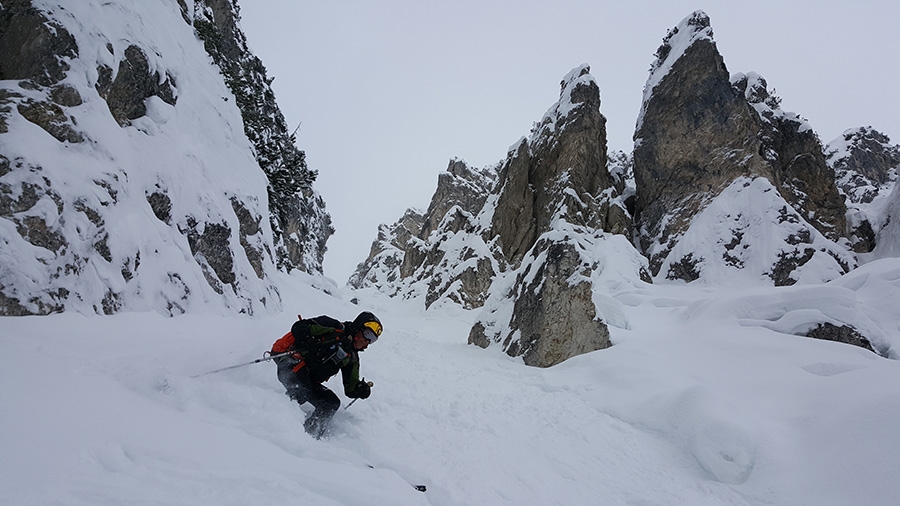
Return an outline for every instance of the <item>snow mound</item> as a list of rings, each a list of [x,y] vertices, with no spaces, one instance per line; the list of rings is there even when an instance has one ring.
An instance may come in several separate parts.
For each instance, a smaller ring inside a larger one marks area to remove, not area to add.
[[[848,252],[826,238],[804,220],[778,193],[766,178],[738,178],[710,202],[693,220],[663,263],[656,280],[663,283],[671,273],[690,271],[691,277],[703,283],[729,285],[738,281],[745,284],[775,283],[779,285],[794,284],[820,284],[839,277],[856,264],[855,258]]]

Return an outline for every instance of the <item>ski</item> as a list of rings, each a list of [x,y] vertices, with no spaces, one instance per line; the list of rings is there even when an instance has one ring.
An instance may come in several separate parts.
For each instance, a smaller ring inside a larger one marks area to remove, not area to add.
[[[427,489],[426,485],[421,485],[423,484],[416,485],[410,484],[414,489],[423,493],[427,491]],[[367,465],[370,469],[375,469],[374,465],[368,464]]]

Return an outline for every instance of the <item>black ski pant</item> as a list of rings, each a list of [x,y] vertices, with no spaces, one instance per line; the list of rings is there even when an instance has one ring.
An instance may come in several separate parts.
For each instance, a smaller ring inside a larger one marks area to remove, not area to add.
[[[329,422],[340,406],[340,401],[337,395],[322,384],[314,383],[310,380],[307,366],[294,373],[290,364],[278,367],[278,379],[285,386],[287,395],[300,404],[308,402],[314,406],[314,410],[304,423],[305,431],[317,438],[321,438],[325,433]]]

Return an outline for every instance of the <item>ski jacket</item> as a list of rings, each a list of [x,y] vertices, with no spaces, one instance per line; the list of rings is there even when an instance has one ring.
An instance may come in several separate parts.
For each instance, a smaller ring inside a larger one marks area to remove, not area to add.
[[[356,390],[361,382],[359,371],[359,353],[352,345],[352,335],[344,334],[351,326],[350,322],[341,322],[327,316],[319,316],[314,318],[300,319],[292,325],[291,331],[274,343],[270,353],[274,354],[292,351],[296,353],[274,359],[279,368],[289,368],[299,376],[308,376],[310,384],[321,384],[341,371],[345,395],[355,397]]]

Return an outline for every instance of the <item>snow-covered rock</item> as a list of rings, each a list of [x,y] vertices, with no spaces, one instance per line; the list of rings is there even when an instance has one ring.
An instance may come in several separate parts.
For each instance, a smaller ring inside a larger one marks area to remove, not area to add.
[[[390,294],[407,298],[424,297],[426,308],[445,300],[469,308],[480,307],[484,301],[484,293],[498,269],[487,246],[479,233],[476,217],[484,205],[496,178],[496,168],[475,169],[468,166],[465,161],[454,159],[449,162],[447,170],[439,174],[437,188],[428,209],[424,213],[410,209],[392,226],[382,225],[366,260],[358,266],[348,282],[351,287],[360,288],[373,287]]]
[[[289,272],[295,269],[321,275],[327,240],[334,232],[330,216],[325,209],[325,202],[312,186],[318,172],[308,168],[304,153],[295,146],[295,136],[288,127],[276,101],[265,66],[249,49],[245,36],[241,29],[238,2],[230,0],[194,0],[192,8],[182,3],[183,18],[194,26],[213,62],[219,67],[239,109],[244,123],[244,133],[252,143],[256,160],[268,179],[267,191],[270,210],[269,218],[275,242],[274,253],[278,267]]]
[[[423,216],[409,211],[396,225],[381,228],[368,260],[361,265],[349,282],[354,288],[374,287],[391,294],[410,298],[423,297],[426,308],[450,302],[468,308],[484,307],[468,341],[485,347],[497,342],[511,356],[523,356],[527,365],[550,366],[575,355],[609,346],[608,323],[628,326],[614,302],[595,287],[595,278],[614,272],[633,283],[646,279],[646,263],[625,238],[631,231],[630,199],[634,198],[629,155],[617,152],[613,164],[608,161],[604,116],[600,112],[600,91],[587,65],[580,65],[563,77],[559,99],[547,111],[528,136],[510,147],[507,158],[497,166],[475,171],[459,161],[451,161],[447,171],[441,174],[431,205]]]
[[[890,200],[891,190],[895,185],[900,167],[900,145],[891,145],[889,138],[871,127],[860,127],[855,129],[849,129],[826,146],[826,156],[829,164],[835,172],[838,188],[846,196],[848,210],[847,217],[849,236],[854,252],[869,253],[880,243],[882,252],[891,249],[886,243],[892,242],[892,234],[877,235],[885,225],[890,225],[886,207]]]
[[[797,114],[780,108],[781,100],[768,86],[764,78],[756,73],[738,74],[731,77],[733,85],[757,113],[761,123],[761,129],[758,135],[762,143],[762,153],[773,169],[774,176],[772,180],[779,192],[803,218],[832,241],[840,241],[846,234],[846,205],[836,186],[834,170],[826,161],[823,147],[817,135],[808,122]]]
[[[840,242],[845,229],[845,207],[835,187],[833,171],[826,164],[820,142],[805,120],[780,108],[780,100],[768,90],[765,80],[755,73],[730,76],[717,49],[707,14],[697,10],[670,30],[659,49],[645,87],[644,101],[635,134],[634,163],[638,240],[656,280],[677,279],[688,281],[720,282],[735,273],[781,285],[806,280],[824,281],[841,275],[856,266],[856,260]],[[770,184],[753,183],[762,177]]]
[[[873,259],[892,257],[900,257],[900,185],[895,184],[891,193],[888,197],[883,215],[882,225],[878,231],[875,242],[876,246],[872,255]]]
[[[268,204],[272,182],[260,167],[259,146],[248,140],[242,115],[220,69],[211,60],[193,22],[235,12],[231,2],[131,0],[121,2],[34,0],[3,3],[4,43],[22,46],[24,53],[4,50],[0,65],[0,306],[0,315],[43,314],[66,310],[107,314],[125,310],[155,310],[165,314],[202,311],[255,313],[281,309],[280,295],[271,278],[277,260]]]
[[[694,282],[711,287],[741,283],[766,286],[819,285],[839,278],[859,265],[855,240],[861,208],[856,203],[849,214],[835,179],[835,166],[861,164],[850,160],[894,160],[886,139],[863,142],[846,137],[843,147],[829,147],[829,158],[807,120],[781,108],[781,101],[761,75],[753,72],[730,75],[716,46],[708,15],[697,10],[670,30],[656,54],[645,88],[633,153],[607,153],[598,87],[586,64],[575,68],[562,80],[560,98],[526,136],[511,146],[506,159],[496,168],[483,169],[493,184],[469,184],[471,170],[444,173],[427,214],[409,213],[392,227],[383,227],[369,257],[350,281],[355,288],[374,286],[390,294],[410,298],[424,297],[426,307],[449,301],[470,309],[484,304],[468,342],[486,347],[495,345],[533,365],[551,365],[576,354],[610,345],[608,327],[628,328],[630,324],[609,291],[649,283]],[[868,238],[874,246],[876,231],[882,248],[862,261],[894,255],[895,237],[887,193],[897,174],[885,168],[878,211],[867,205],[865,218],[877,221]],[[821,318],[802,335],[852,342],[872,349],[863,329]],[[447,188],[464,188],[473,199],[463,203]]]
[[[871,127],[861,127],[854,129],[849,129],[826,146],[826,155],[829,163],[836,172],[838,186],[852,203],[870,203],[887,189],[888,194],[900,170],[900,145],[892,145],[889,137]]]

